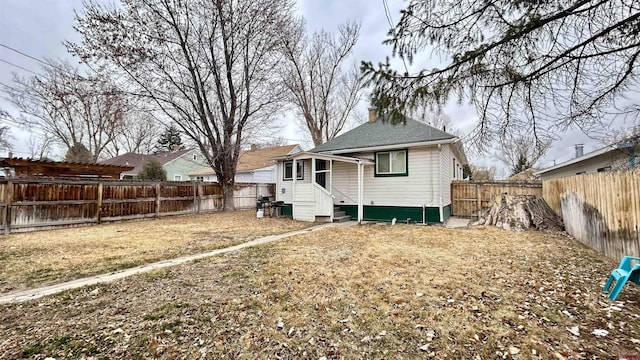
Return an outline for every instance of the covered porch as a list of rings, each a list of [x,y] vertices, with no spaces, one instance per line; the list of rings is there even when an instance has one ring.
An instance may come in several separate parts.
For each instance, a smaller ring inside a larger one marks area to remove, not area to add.
[[[357,167],[357,198],[352,200],[357,203],[357,221],[361,222],[363,218],[364,178],[364,167],[374,165],[373,160],[306,152],[301,152],[278,160],[283,160],[283,180],[291,180],[290,184],[282,187],[278,195],[284,195],[287,190],[292,191],[287,198],[292,202],[292,215],[294,219],[306,221],[318,221],[333,222],[337,217],[333,207],[337,195],[341,196],[340,191],[335,187],[334,178],[337,163]]]

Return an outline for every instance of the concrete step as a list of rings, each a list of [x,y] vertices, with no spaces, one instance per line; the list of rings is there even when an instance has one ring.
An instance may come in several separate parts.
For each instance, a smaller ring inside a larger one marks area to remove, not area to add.
[[[351,216],[347,215],[343,215],[345,216],[335,217],[334,216],[333,222],[344,222],[352,220]]]
[[[334,214],[333,212],[334,217],[338,217],[345,216],[347,212],[339,210],[338,211],[334,210]]]

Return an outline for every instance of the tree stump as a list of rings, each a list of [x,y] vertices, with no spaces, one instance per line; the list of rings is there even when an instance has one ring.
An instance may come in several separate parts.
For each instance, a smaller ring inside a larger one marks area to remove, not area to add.
[[[548,205],[544,200],[534,195],[510,195],[505,193],[494,198],[489,209],[486,210],[481,218],[471,225],[489,225],[508,230],[515,230],[519,231],[531,229],[537,230],[556,231],[562,231],[564,227],[562,220]]]

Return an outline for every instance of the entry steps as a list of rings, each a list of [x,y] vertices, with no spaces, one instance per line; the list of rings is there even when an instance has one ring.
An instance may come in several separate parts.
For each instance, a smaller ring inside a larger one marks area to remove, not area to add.
[[[345,214],[347,213],[339,208],[341,207],[336,206],[334,207],[333,218],[333,222],[343,222],[352,220],[352,216]]]

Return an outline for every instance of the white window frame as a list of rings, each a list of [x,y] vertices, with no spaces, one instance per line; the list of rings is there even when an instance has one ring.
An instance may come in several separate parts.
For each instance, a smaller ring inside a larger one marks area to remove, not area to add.
[[[293,161],[286,161],[284,162],[283,163],[283,180],[286,181],[292,181],[293,179]],[[297,180],[304,180],[304,162],[300,161],[296,162],[298,170],[296,176],[297,174]],[[286,177],[286,169],[289,164],[291,165],[291,177]]]
[[[174,175],[174,181],[182,181],[182,176],[180,175]]]
[[[408,149],[402,149],[400,150],[396,150],[376,152],[375,155],[375,176],[408,176]],[[400,172],[393,172],[393,153],[398,153],[403,151],[405,155],[405,167],[404,171]],[[380,172],[379,169],[379,163],[380,165],[379,156],[381,154],[389,154],[389,172]]]

